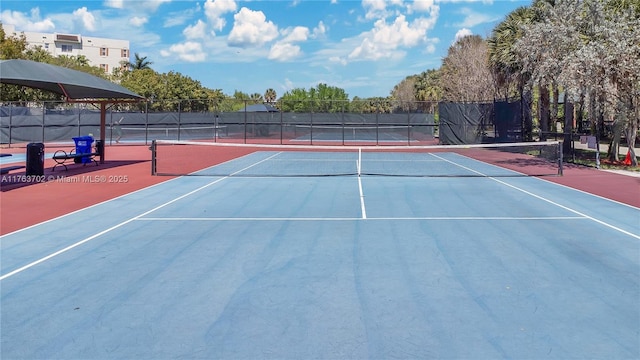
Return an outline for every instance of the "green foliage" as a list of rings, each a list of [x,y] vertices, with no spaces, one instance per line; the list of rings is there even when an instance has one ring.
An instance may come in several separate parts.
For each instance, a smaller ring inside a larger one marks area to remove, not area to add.
[[[27,46],[26,38],[23,33],[19,36],[7,36],[0,22],[0,60],[15,59],[25,59],[24,54],[26,50]]]
[[[491,35],[487,40],[489,56],[489,62],[492,73],[495,79],[499,94],[506,98],[517,96],[522,92],[522,86],[527,80],[527,74],[522,72],[523,65],[521,59],[514,48],[515,42],[523,36],[523,26],[533,23],[535,14],[531,7],[520,7],[508,14],[505,20],[497,25],[493,30]]]
[[[275,90],[271,88],[270,88],[265,91],[264,98],[265,102],[270,103],[275,103],[277,99],[277,95]]]
[[[163,74],[158,73],[150,68],[139,70],[134,70],[123,74],[120,84],[134,92],[150,100],[149,111],[210,111],[215,107],[214,105],[222,101],[224,96],[220,90],[211,90],[202,86],[200,82],[176,72],[171,72]]]
[[[392,100],[394,99],[387,97],[374,97],[362,99],[355,97],[351,103],[349,108],[350,112],[359,113],[392,113],[397,103]]]
[[[330,86],[322,83],[308,90],[302,88],[298,88],[288,91],[280,98],[281,110],[285,111],[306,112],[337,112],[345,110],[345,107],[348,107],[348,94],[341,88]]]
[[[134,62],[130,62],[128,65],[130,70],[140,70],[151,69],[150,65],[154,64],[146,58],[148,57],[146,56],[141,56],[137,53],[135,53],[135,57]]]

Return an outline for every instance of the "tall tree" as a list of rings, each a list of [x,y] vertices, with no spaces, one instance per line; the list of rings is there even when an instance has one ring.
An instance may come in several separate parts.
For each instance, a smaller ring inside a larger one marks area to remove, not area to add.
[[[416,99],[416,94],[415,90],[417,79],[417,75],[411,75],[402,80],[399,84],[395,85],[391,93],[391,97],[399,103],[398,105],[404,112],[416,107],[414,106]]]
[[[260,103],[264,102],[264,99],[262,95],[258,93],[254,93],[250,95],[250,99],[253,101],[251,102]]]
[[[571,93],[587,96],[590,102],[592,121],[604,118],[605,109],[616,110],[619,118],[624,121],[629,143],[634,143],[638,127],[637,105],[640,99],[640,20],[634,8],[621,8],[611,7],[609,2],[598,0],[557,0],[554,7],[548,6],[543,8],[544,21],[525,27],[525,34],[516,46],[524,63],[524,69],[532,74],[532,81],[543,81],[551,75]]]
[[[325,84],[321,83],[314,88],[307,89],[298,88],[287,91],[280,99],[283,111],[290,111],[307,112],[311,111],[334,112],[345,110],[348,104],[348,95],[343,89]]]
[[[25,59],[24,54],[27,49],[27,43],[26,38],[24,34],[20,34],[19,36],[7,36],[0,22],[0,59],[4,60],[13,59]]]
[[[477,35],[470,35],[460,39],[449,48],[447,55],[443,60],[443,64],[441,70],[441,83],[444,99],[454,101],[492,101],[495,95],[494,85],[488,63],[488,50],[486,41]]]
[[[442,88],[440,78],[441,70],[430,69],[420,74],[416,77],[415,88],[415,96],[422,110],[430,113],[434,113],[438,103],[442,97]]]
[[[535,12],[529,7],[520,7],[508,14],[506,18],[494,28],[491,35],[487,40],[489,54],[488,58],[492,73],[498,87],[498,90],[505,99],[522,94],[524,85],[528,79],[526,74],[522,72],[522,63],[520,58],[516,52],[514,46],[517,40],[521,38],[523,34],[523,26],[533,23]]]
[[[264,96],[264,100],[268,103],[275,103],[277,98],[277,96],[276,91],[272,88],[270,88],[266,90]]]
[[[134,62],[129,63],[129,67],[133,70],[139,70],[150,69],[153,62],[149,61],[146,56],[141,56],[137,53],[135,53],[135,57]]]

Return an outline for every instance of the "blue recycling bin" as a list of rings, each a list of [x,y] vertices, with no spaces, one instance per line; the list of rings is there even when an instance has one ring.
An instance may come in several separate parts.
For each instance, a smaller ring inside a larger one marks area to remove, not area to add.
[[[76,154],[92,154],[92,146],[94,139],[90,136],[81,136],[79,137],[73,137],[75,144],[75,148]],[[91,156],[85,156],[74,159],[74,162],[86,164],[91,162]]]

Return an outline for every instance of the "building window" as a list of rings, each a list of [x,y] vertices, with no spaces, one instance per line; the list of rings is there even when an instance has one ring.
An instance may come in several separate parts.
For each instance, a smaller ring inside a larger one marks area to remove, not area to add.
[[[57,34],[56,35],[56,40],[59,41],[65,41],[69,42],[80,43],[80,37],[77,35]]]
[[[121,57],[125,58],[129,58],[129,50],[127,49],[122,49],[121,52]]]
[[[61,52],[66,53],[72,52],[73,48],[73,46],[72,45],[68,45],[62,44],[61,47]]]
[[[99,65],[102,70],[106,73],[108,72],[108,64],[101,64]]]
[[[49,43],[44,43],[44,49],[47,49],[48,51],[49,47]]]
[[[104,47],[103,47],[101,48],[100,49],[100,55],[103,56],[108,56],[108,48]]]

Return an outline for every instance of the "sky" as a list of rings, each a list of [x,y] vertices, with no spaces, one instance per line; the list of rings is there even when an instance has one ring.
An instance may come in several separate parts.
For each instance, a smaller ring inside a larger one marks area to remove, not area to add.
[[[211,0],[199,1],[169,0],[40,1],[2,0],[0,4],[0,22],[15,25],[17,31],[79,34],[87,36],[129,40],[132,59],[136,53],[152,62],[151,68],[160,73],[174,71],[200,82],[204,87],[221,90],[229,96],[238,91],[263,94],[271,87],[279,97],[291,89],[316,87],[320,83],[344,89],[350,98],[385,97],[406,77],[439,67],[450,46],[461,36],[475,34],[487,37],[496,24],[502,21],[508,13],[521,6],[529,6],[532,1],[518,0],[387,0],[312,0],[280,0],[258,1]]]

